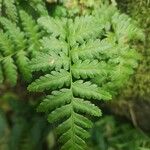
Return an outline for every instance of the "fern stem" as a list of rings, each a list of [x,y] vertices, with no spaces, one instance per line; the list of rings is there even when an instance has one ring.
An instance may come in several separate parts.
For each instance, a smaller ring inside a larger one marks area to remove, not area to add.
[[[71,109],[71,122],[72,126],[71,124],[72,135],[73,134],[72,138],[72,142],[75,143],[74,139],[75,133],[75,128],[74,115],[75,111],[74,113],[73,102],[74,98],[73,91],[73,83],[72,85],[73,81],[73,80],[72,76],[73,78],[72,70],[72,61],[71,52],[71,48],[70,44],[71,46],[70,41],[70,34],[69,30],[65,30],[67,31],[67,36],[68,50],[68,55],[70,60],[69,67],[70,71],[69,69],[70,73],[70,89],[72,94],[71,103],[70,101]],[[67,23],[68,28],[69,26],[67,21]]]

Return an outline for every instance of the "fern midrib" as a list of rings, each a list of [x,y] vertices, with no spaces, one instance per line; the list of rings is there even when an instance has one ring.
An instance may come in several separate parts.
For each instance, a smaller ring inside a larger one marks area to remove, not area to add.
[[[73,107],[73,102],[74,98],[73,91],[73,80],[72,76],[73,78],[72,69],[72,64],[71,49],[70,38],[70,34],[69,30],[67,30],[69,28],[68,21],[67,23],[67,27],[66,31],[67,31],[67,37],[68,49],[68,53],[69,61],[71,62],[69,62],[70,80],[71,84],[70,82],[70,89],[72,94],[71,103],[70,101],[71,109],[71,128],[73,135],[72,137],[71,135],[71,139],[74,144],[75,142],[74,138],[75,136],[75,128],[74,113],[75,113]]]

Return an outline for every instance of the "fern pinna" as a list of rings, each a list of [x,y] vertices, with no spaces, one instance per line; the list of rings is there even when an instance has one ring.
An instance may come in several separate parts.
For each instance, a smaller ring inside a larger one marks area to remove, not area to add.
[[[31,60],[31,67],[33,71],[40,72],[42,75],[28,86],[28,91],[39,92],[46,92],[48,94],[41,103],[38,108],[39,111],[48,113],[48,121],[51,123],[58,123],[57,129],[56,129],[59,136],[59,140],[62,144],[62,150],[68,150],[87,149],[85,140],[90,136],[87,129],[92,127],[92,122],[88,118],[89,115],[98,117],[102,114],[100,109],[91,102],[95,100],[110,100],[115,87],[120,87],[122,82],[128,79],[129,75],[133,73],[133,69],[137,64],[137,53],[132,49],[128,43],[132,39],[137,38],[142,36],[141,32],[132,24],[130,19],[125,15],[120,15],[114,7],[110,6],[111,7],[104,7],[98,12],[95,13],[99,15],[75,17],[74,19],[67,18],[63,18],[41,17],[38,21],[39,25],[49,34],[41,40],[42,46],[42,51],[36,55],[36,57]]]
[[[19,10],[19,15],[21,22],[20,26],[5,17],[0,17],[0,24],[2,27],[0,33],[0,82],[3,83],[3,81],[7,81],[12,85],[16,85],[17,80],[18,76],[18,72],[25,81],[27,81],[31,80],[32,76],[31,71],[29,67],[29,60],[32,55],[35,55],[36,51],[40,50],[39,49],[39,41],[41,34],[39,27],[29,14],[22,10]]]
[[[29,67],[29,62],[30,58],[32,58],[40,48],[40,44],[39,40],[42,34],[40,31],[39,26],[37,25],[35,20],[40,16],[47,15],[48,15],[48,13],[43,0],[29,0],[25,1],[17,0],[0,0],[0,54],[0,84],[3,84],[5,80],[7,84],[8,83],[13,86],[17,84],[18,74],[19,74],[21,78],[25,81],[30,81],[32,77],[31,70]],[[32,16],[34,16],[34,20]]]
[[[29,13],[30,15],[31,13],[34,14],[36,16],[38,16],[47,15],[48,13],[43,0],[26,0],[24,1],[20,0],[0,0],[0,16],[4,16],[8,18],[10,20],[14,22],[18,22],[19,21],[18,18],[19,17],[18,12],[21,8],[22,9]]]

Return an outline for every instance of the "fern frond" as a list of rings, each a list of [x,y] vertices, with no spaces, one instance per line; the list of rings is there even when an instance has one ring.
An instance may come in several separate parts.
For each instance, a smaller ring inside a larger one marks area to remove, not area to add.
[[[41,16],[45,16],[49,14],[48,13],[45,5],[43,1],[44,0],[27,0],[30,6],[37,12],[39,12],[37,13]]]
[[[5,56],[10,54],[14,52],[14,49],[12,41],[8,38],[8,35],[1,31],[0,32],[0,52]]]
[[[28,40],[27,40],[29,47],[28,49],[31,51],[32,54],[34,51],[38,51],[40,48],[40,43],[39,41],[42,35],[42,33],[40,31],[39,27],[30,15],[25,12],[25,11],[22,10],[19,12],[22,23],[23,28],[25,33],[25,37],[26,36]]]
[[[137,39],[135,38],[139,39],[144,40],[144,36],[142,31],[141,31],[137,28],[135,26],[132,22],[131,17],[130,19],[127,15],[123,14],[121,14],[117,13],[113,15],[112,20],[113,27],[118,41],[120,42],[118,43],[125,43],[131,40],[132,39]]]
[[[16,8],[15,4],[15,0],[4,0],[3,3],[3,4],[5,8],[5,12],[8,18],[14,22],[17,22],[18,20],[17,8]]]
[[[1,83],[4,79],[5,76],[5,78],[10,84],[14,86],[16,84],[17,80],[17,68],[11,55],[14,51],[14,49],[13,45],[11,41],[8,37],[6,33],[5,35],[3,32],[0,32],[0,50],[2,54],[2,56],[0,58],[1,74],[0,72],[1,76]]]
[[[16,26],[16,24],[11,22],[11,21],[6,18],[2,17],[0,19],[0,24],[4,25],[3,26],[3,27],[8,34],[9,36],[16,45],[16,48],[20,50],[20,49],[22,50],[26,49],[25,48],[26,41],[24,37],[24,33],[20,31],[20,28]]]
[[[112,30],[111,34],[107,33],[109,28],[106,30],[104,21],[101,25],[97,24],[99,21],[97,17],[93,16],[87,16],[83,17],[77,17],[73,19],[63,18],[59,19],[47,17],[41,17],[38,21],[39,25],[49,34],[41,40],[42,46],[42,52],[38,54],[35,58],[31,60],[31,66],[34,71],[42,71],[43,75],[42,75],[28,86],[28,91],[39,92],[44,92],[49,93],[48,95],[38,107],[38,111],[40,111],[48,113],[48,121],[51,123],[58,123],[57,131],[59,136],[59,140],[62,144],[62,150],[73,150],[80,149],[82,150],[87,149],[85,140],[89,137],[89,134],[86,129],[92,127],[92,122],[87,117],[88,115],[93,116],[101,116],[101,111],[97,106],[86,100],[110,100],[112,96],[110,89],[105,87],[109,82],[112,84],[117,83],[118,78],[120,82],[121,73],[114,80],[116,68],[122,65],[123,70],[119,70],[123,73],[125,72],[128,77],[134,67],[133,65],[136,61],[135,55],[129,52],[132,51],[126,42],[119,45]],[[110,25],[114,14],[107,12],[106,16],[108,24]],[[96,80],[99,78],[104,78],[101,80]],[[116,9],[112,10],[116,12]]]
[[[83,100],[75,97],[74,91],[73,74],[73,69],[80,68],[81,64],[76,64],[73,66],[69,63],[71,63],[70,57],[68,57],[69,52],[68,49],[71,45],[70,36],[67,37],[68,32],[67,29],[72,29],[71,24],[67,28],[67,19],[59,20],[45,17],[38,20],[39,24],[44,27],[45,30],[48,30],[48,32],[51,36],[51,38],[43,38],[42,43],[43,47],[46,52],[39,54],[36,58],[31,60],[31,66],[34,71],[42,70],[43,72],[48,71],[52,73],[41,77],[34,82],[29,85],[28,90],[33,91],[40,91],[60,89],[60,91],[52,92],[52,95],[47,96],[45,100],[42,102],[38,108],[39,111],[51,113],[47,116],[50,123],[58,122],[64,120],[57,130],[61,132],[59,140],[65,145],[61,149],[68,147],[69,149],[77,145],[80,149],[84,149],[81,147],[86,147],[85,139],[89,137],[89,133],[84,129],[91,127],[92,122],[85,117],[80,114],[85,113],[96,116],[100,116],[101,112],[98,107],[95,106],[89,102]],[[83,62],[85,66],[91,62],[91,66],[100,62],[94,61],[87,61]],[[101,96],[98,91],[95,92],[96,97]],[[60,72],[54,72],[50,70],[60,70]],[[91,30],[88,35],[94,34]],[[84,97],[86,97],[87,92],[83,93]],[[68,43],[64,40],[68,37]],[[91,68],[89,68],[89,72],[93,72]],[[85,34],[82,39],[86,39]],[[64,93],[64,88],[62,87],[67,87]],[[91,110],[88,109],[89,105],[91,108]],[[64,70],[71,70],[68,72]],[[85,122],[80,120],[82,118]],[[99,97],[100,100],[103,97]],[[64,129],[66,131],[60,131]],[[82,32],[78,32],[79,33],[83,34]],[[96,67],[98,70],[98,65]],[[95,89],[97,90],[97,85]],[[94,74],[97,75],[97,72]],[[74,72],[75,74],[75,69]]]
[[[22,22],[22,24],[16,23],[12,21],[12,19],[4,17],[0,17],[0,23],[2,27],[3,31],[0,32],[0,52],[1,52],[3,56],[4,57],[0,59],[0,61],[3,64],[7,56],[12,58],[13,60],[14,65],[16,66],[18,71],[21,75],[22,78],[26,81],[30,81],[32,77],[31,72],[31,70],[29,64],[29,57],[34,57],[35,55],[40,49],[41,44],[40,43],[40,39],[42,34],[39,27],[30,15],[28,15],[25,11],[21,10],[19,12],[19,18]],[[15,8],[16,7],[14,0],[12,0],[9,2],[8,0],[4,0],[4,4],[13,8],[13,4]],[[5,72],[5,70],[4,66],[2,64],[3,69]],[[18,4],[16,4],[17,6],[19,3],[21,2],[18,2]],[[5,78],[6,80],[8,79],[6,78]]]
[[[14,69],[13,70],[18,70],[22,76],[22,77],[25,81],[29,81],[30,80],[32,76],[31,74],[31,70],[29,66],[29,52],[27,51],[27,47],[26,38],[24,34],[17,25],[6,18],[2,17],[0,19],[0,25],[1,23],[3,27],[5,32],[1,31],[0,34],[0,52],[1,52],[3,56],[0,60],[1,63],[2,61],[2,64],[4,72],[11,72],[13,67]],[[12,85],[15,85],[17,78],[17,74],[16,71],[12,71],[16,73],[12,75],[5,76],[6,81],[8,78],[11,84],[12,82]],[[6,68],[6,61],[7,63],[7,67],[9,62],[12,63],[10,65],[11,67]],[[10,80],[11,76],[13,78]],[[12,59],[10,62],[10,58]],[[16,74],[16,77],[13,76],[15,76]],[[13,81],[14,79],[14,82],[11,81]],[[8,60],[9,57],[9,61]],[[12,64],[13,62],[13,66]],[[5,64],[5,68],[4,66]],[[7,69],[7,71],[5,70]],[[9,70],[10,68],[11,70]]]

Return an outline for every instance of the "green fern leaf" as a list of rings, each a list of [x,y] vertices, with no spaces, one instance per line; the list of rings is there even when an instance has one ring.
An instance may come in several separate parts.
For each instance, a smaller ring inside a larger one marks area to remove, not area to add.
[[[60,136],[59,141],[63,142],[61,143],[65,143],[68,142],[71,138],[71,140],[76,139],[76,142],[74,143],[79,143],[85,146],[86,146],[86,144],[84,140],[86,139],[90,136],[88,132],[84,129],[78,126],[79,125],[74,125],[74,131],[73,131],[70,129],[65,133]],[[72,145],[70,145],[70,148],[74,146]],[[72,144],[71,142],[70,144]]]
[[[99,57],[99,55],[104,53],[104,54],[108,51],[114,47],[113,44],[110,43],[106,40],[104,40],[100,41],[99,39],[93,40],[92,39],[88,41],[89,42],[83,43],[80,47],[76,46],[75,49],[74,47],[71,53],[72,58],[74,62],[76,62],[80,59],[84,59],[83,60],[87,59],[91,59],[93,60],[95,58]]]
[[[6,33],[0,32],[0,51],[2,54],[0,58],[0,80],[2,84],[5,78],[5,80],[7,80],[13,87],[16,83],[17,81],[17,68],[14,61],[12,57],[13,52],[14,54],[14,49],[13,45],[11,41],[8,37]]]
[[[66,43],[64,39],[64,41],[60,41],[60,40],[54,37],[49,38],[45,37],[41,40],[42,49],[46,51],[52,50],[53,51],[57,53],[60,53],[58,52],[63,51],[67,56],[68,50],[67,52],[68,47],[67,43]]]
[[[0,62],[2,62],[4,72],[10,73],[8,72],[14,72],[13,75],[5,75],[5,79],[11,81],[12,85],[15,85],[17,79],[17,75],[16,70],[18,70],[25,81],[30,81],[31,77],[32,79],[31,71],[29,65],[29,63],[28,52],[24,51],[26,50],[26,40],[23,32],[17,27],[15,23],[13,23],[9,20],[3,17],[0,18],[0,23],[2,24],[5,31],[5,32],[0,31],[0,51],[3,55],[3,56],[0,60]],[[6,65],[9,66],[9,67],[6,67]],[[10,67],[9,64],[8,63],[10,63]],[[9,57],[9,61],[8,59]],[[14,83],[13,81],[14,79]]]
[[[12,53],[13,51],[14,53],[14,49],[12,41],[7,37],[9,36],[1,31],[0,34],[0,52],[5,56],[6,56]]]
[[[83,149],[83,146],[85,150],[87,147],[86,148],[85,143],[80,137],[76,136],[74,137],[64,144],[61,149],[62,150],[70,149],[71,150],[78,150],[76,149],[80,150],[84,150]],[[75,144],[73,145],[72,146],[73,140]],[[80,146],[81,144],[82,146],[82,147]],[[71,148],[74,147],[76,148]]]
[[[63,89],[60,91],[54,91],[53,90],[52,95],[47,96],[46,99],[44,99],[42,103],[39,105],[38,110],[44,112],[48,111],[46,112],[48,112],[59,106],[66,105],[64,104],[70,103],[71,97],[72,99],[71,91],[68,89]]]
[[[114,28],[117,39],[120,43],[124,43],[132,39],[138,38],[136,39],[142,39],[144,40],[143,32],[141,31],[137,28],[134,27],[136,26],[132,23],[131,25],[132,20],[127,15],[123,14],[116,13],[112,18],[113,28]]]
[[[29,66],[29,60],[25,51],[19,51],[16,55],[16,63],[20,72],[22,76],[25,81],[30,81],[32,77],[31,70]]]
[[[14,22],[17,22],[18,18],[17,13],[17,9],[15,5],[15,0],[4,0],[3,3],[5,8],[5,12],[8,18]]]
[[[8,83],[9,81],[12,86],[16,85],[17,81],[17,67],[15,66],[14,61],[9,55],[8,57],[4,59],[2,63],[3,63],[3,67],[5,68],[4,72],[7,80],[8,80]]]
[[[52,123],[53,123],[62,119],[67,116],[71,115],[71,111],[69,103],[68,105],[65,105],[61,107],[56,109],[57,110],[52,111],[50,115],[49,113],[48,120],[51,124]]]
[[[99,108],[93,104],[92,104],[88,101],[84,101],[83,99],[79,99],[75,98],[73,102],[73,106],[75,109],[75,111],[80,112],[81,110],[81,113],[85,113],[90,115],[93,116],[91,115],[96,116],[101,116],[101,112]]]
[[[1,61],[3,65],[3,63],[7,57],[11,57],[13,60],[13,62],[16,67],[19,74],[25,81],[30,81],[32,77],[31,73],[31,69],[29,65],[29,61],[30,56],[32,59],[37,53],[40,49],[41,45],[40,43],[40,39],[42,34],[39,27],[30,15],[28,15],[25,11],[21,10],[19,12],[19,16],[22,24],[17,24],[10,19],[5,17],[0,17],[0,23],[2,27],[3,31],[0,31],[0,52],[1,52],[3,56],[0,60]],[[4,67],[3,71],[5,71],[5,67],[2,65],[3,69]],[[6,76],[5,75],[5,80],[7,80]],[[8,4],[8,1],[4,1],[7,2]],[[10,2],[11,3],[13,0]]]
[[[38,22],[53,38],[49,39],[43,39],[50,43],[45,49],[47,53],[39,54],[39,56],[32,60],[31,67],[32,65],[35,71],[40,70],[46,71],[48,67],[52,68],[49,70],[59,70],[63,68],[55,68],[55,62],[61,60],[55,58],[54,49],[58,55],[64,54],[67,56],[63,59],[68,62],[67,69],[71,71],[66,73],[68,74],[63,74],[64,70],[54,75],[46,75],[41,77],[34,82],[27,88],[31,91],[39,91],[59,89],[63,88],[64,86],[71,87],[68,89],[69,93],[68,93],[56,92],[60,94],[54,96],[53,94],[44,100],[39,107],[39,110],[48,112],[52,111],[51,112],[48,117],[50,123],[58,122],[61,120],[66,120],[58,127],[57,131],[61,132],[59,140],[64,144],[62,149],[74,149],[75,144],[79,145],[79,149],[85,149],[86,145],[84,140],[89,137],[89,133],[83,128],[88,128],[91,126],[91,122],[80,114],[85,113],[96,116],[100,116],[101,112],[99,108],[89,102],[75,97],[79,97],[89,99],[99,99],[97,100],[106,99],[110,99],[111,95],[106,91],[103,90],[96,85],[90,82],[76,81],[72,81],[82,78],[84,79],[90,77],[92,78],[100,74],[105,74],[105,69],[101,69],[106,67],[104,63],[99,63],[99,61],[94,59],[99,54],[109,48],[111,47],[106,44],[102,44],[105,46],[101,47],[100,48],[101,44],[100,40],[95,40],[96,36],[100,34],[102,29],[95,26],[96,30],[89,29],[89,25],[93,22],[93,17],[86,17],[76,18],[74,22],[69,19],[67,24],[66,19],[60,20],[46,17],[42,17]],[[76,51],[73,46],[77,43],[75,42],[80,42],[85,50],[86,51],[80,54],[82,52],[81,48],[76,45]],[[82,22],[86,20],[87,27],[88,25],[86,34]],[[54,47],[50,46],[51,41],[57,41],[58,45]],[[77,64],[73,56],[76,52],[77,60],[82,59],[86,61],[79,61]],[[67,46],[63,47],[63,43],[67,37]],[[88,60],[88,55],[93,51],[90,57],[91,60]],[[76,28],[73,28],[73,23],[76,23]],[[63,60],[59,61],[62,67]],[[93,40],[89,41],[89,40],[92,36]],[[84,40],[88,41],[87,43],[83,42]],[[56,62],[56,66],[60,66]],[[81,118],[86,122],[80,120]],[[42,45],[45,45],[44,41]],[[66,48],[68,52],[66,54]],[[60,36],[59,39],[56,37]],[[69,97],[65,97],[69,95]],[[54,62],[50,63],[47,62]],[[74,64],[71,63],[74,62]]]
[[[90,120],[82,115],[75,113],[74,116],[75,120],[74,118],[75,122],[76,125],[77,123],[77,125],[82,127],[83,128],[91,128],[93,124]],[[101,114],[100,112],[99,115]]]
[[[42,35],[42,33],[40,31],[39,27],[30,15],[29,15],[24,11],[22,10],[18,13],[20,13],[20,17],[22,22],[23,28],[25,32],[25,36],[26,36],[28,40],[27,41],[29,45],[29,49],[31,52],[32,54],[34,51],[38,51],[40,48],[40,43],[39,41]]]
[[[44,0],[27,0],[30,6],[37,12],[39,12],[37,13],[41,16],[47,16],[48,14],[46,7],[43,1]]]
[[[81,62],[83,61],[78,61],[77,63],[72,66],[72,73],[74,77],[78,79],[82,78],[84,79],[89,78],[93,78],[98,75],[105,75],[106,73],[106,67],[107,67],[105,63],[103,62],[101,63],[97,60],[89,61],[91,60],[84,60],[86,61]]]
[[[45,53],[38,53],[36,56],[36,58],[33,58],[30,63],[31,65],[32,72],[33,71],[37,71],[41,70],[46,71],[44,70],[49,70],[53,69],[56,63],[57,63],[55,59],[50,55]]]
[[[41,77],[34,82],[30,85],[29,84],[28,90],[30,91],[34,91],[38,92],[37,91],[41,92],[45,90],[45,89],[47,90],[51,89],[55,89],[63,87],[65,85],[67,85],[68,87],[70,79],[70,75],[67,71],[61,70],[59,71],[61,72],[58,72],[54,71],[50,73],[52,74],[48,74],[46,75]]]
[[[111,95],[106,91],[101,90],[96,84],[92,84],[91,82],[84,82],[81,80],[74,82],[73,85],[73,90],[74,94],[78,96],[78,95],[82,97],[83,98],[93,99],[102,100],[102,99],[107,100],[111,99]]]
[[[31,68],[33,71],[37,71],[41,70],[45,71],[46,70],[50,70],[54,68],[56,69],[54,70],[60,70],[62,67],[67,70],[69,69],[69,60],[67,56],[65,54],[61,53],[60,54],[60,55],[53,53],[49,54],[45,53],[38,53],[36,58],[32,59],[31,62]]]
[[[62,36],[60,37],[65,38],[66,33],[65,29],[66,19],[61,19],[63,20],[57,19],[56,19],[48,17],[40,17],[42,18],[38,19],[38,22],[40,26],[44,26],[43,27],[47,32],[51,34],[55,37],[58,36]]]
[[[98,37],[102,31],[103,27],[102,27],[96,23],[96,22],[92,16],[88,16],[84,17],[77,17],[76,16],[75,21],[71,21],[71,19],[69,23],[70,30],[69,41],[71,46],[73,46],[76,42],[83,43],[85,39],[86,40],[90,39],[91,37],[95,38],[93,37]]]
[[[20,50],[24,50],[26,46],[25,47],[26,41],[24,38],[24,33],[20,31],[19,27],[17,27],[15,23],[13,23],[9,20],[7,18],[1,17],[0,20],[0,24],[2,24],[4,29],[6,30],[9,36],[16,45],[16,48]]]
[[[110,100],[112,96],[112,92],[108,86],[109,83],[113,84],[117,84],[117,79],[124,80],[120,74],[126,72],[127,78],[135,66],[136,60],[134,53],[130,53],[131,50],[126,42],[121,43],[117,41],[116,35],[115,31],[108,32],[114,16],[117,9],[103,10],[107,18],[100,18],[93,16],[77,17],[73,19],[64,18],[58,19],[59,18],[41,17],[38,21],[39,25],[47,32],[48,36],[42,39],[41,53],[31,60],[31,66],[34,71],[42,71],[43,75],[37,79],[28,86],[29,91],[50,93],[41,103],[37,110],[48,113],[48,121],[51,123],[58,123],[57,130],[59,136],[59,140],[62,144],[61,150],[75,150],[79,149],[82,150],[87,149],[85,140],[90,136],[86,130],[92,126],[92,122],[88,119],[88,115],[93,116],[101,116],[101,111],[97,106],[86,100]],[[115,69],[120,67],[120,64],[122,68],[116,79],[112,79],[115,77]],[[126,25],[120,35],[124,34],[127,27],[130,28]],[[132,27],[129,32],[134,32]],[[101,20],[103,24],[98,24]],[[109,23],[107,28],[105,23]],[[113,11],[113,14],[109,13]]]

